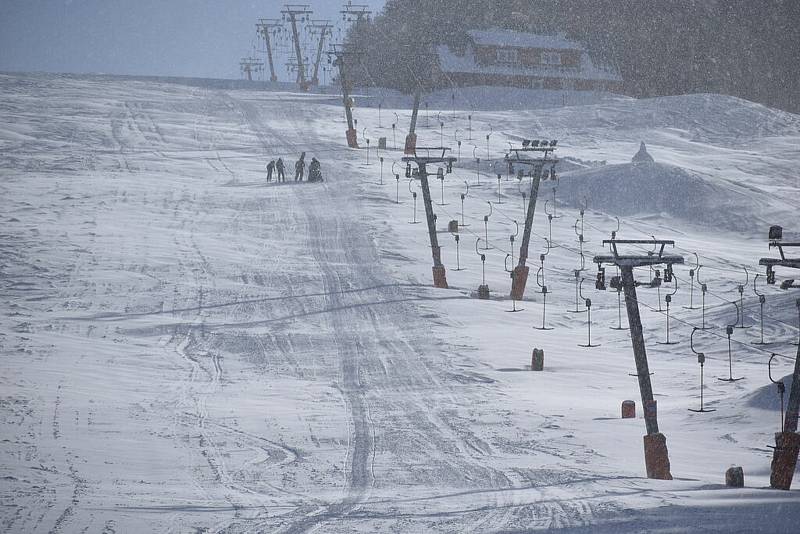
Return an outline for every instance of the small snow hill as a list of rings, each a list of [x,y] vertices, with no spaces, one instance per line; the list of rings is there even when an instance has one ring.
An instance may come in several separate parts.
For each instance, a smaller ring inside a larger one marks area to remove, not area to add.
[[[746,231],[755,227],[763,228],[766,223],[754,214],[754,204],[770,202],[758,192],[750,191],[746,192],[714,183],[712,179],[676,166],[655,162],[607,165],[563,174],[558,188],[559,201],[571,206],[579,206],[585,198],[591,199],[590,209],[622,217],[659,215],[683,221],[690,224],[713,225],[731,230]]]

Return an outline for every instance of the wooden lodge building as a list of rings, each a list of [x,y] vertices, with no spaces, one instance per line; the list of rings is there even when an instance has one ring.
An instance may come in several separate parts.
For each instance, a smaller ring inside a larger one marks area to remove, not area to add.
[[[459,86],[496,86],[540,89],[620,92],[622,88],[622,79],[614,69],[597,67],[582,46],[559,35],[543,35],[501,30],[469,30],[468,43],[461,50],[454,50],[447,46],[439,46],[436,50],[441,78],[439,83],[440,87]]]

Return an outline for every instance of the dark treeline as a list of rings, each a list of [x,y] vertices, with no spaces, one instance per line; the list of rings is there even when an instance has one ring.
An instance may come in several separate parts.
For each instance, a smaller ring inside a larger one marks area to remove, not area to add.
[[[703,92],[715,92],[733,95],[796,112],[800,111],[800,94],[798,88],[800,74],[800,0],[388,0],[383,11],[369,23],[359,25],[351,34],[350,42],[362,51],[362,68],[353,69],[357,83],[390,87],[409,92],[417,81],[427,84],[432,76],[430,54],[436,44],[464,45],[467,29],[501,28],[540,33],[562,32],[588,48],[596,62],[615,66],[623,77],[625,94],[641,97]]]

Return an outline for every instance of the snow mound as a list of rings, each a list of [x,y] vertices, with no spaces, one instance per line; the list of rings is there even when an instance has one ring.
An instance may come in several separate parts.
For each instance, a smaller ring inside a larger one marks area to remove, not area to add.
[[[443,110],[443,113],[452,110],[454,104],[458,110],[503,111],[512,111],[559,108],[563,107],[602,104],[609,105],[632,101],[632,98],[606,92],[590,91],[529,89],[506,87],[473,86],[451,89],[444,89],[424,94],[422,98],[422,109],[427,102],[430,110]],[[353,91],[357,107],[376,108],[380,105],[385,109],[411,109],[413,102],[413,95],[406,95],[394,90],[376,87],[369,88],[363,87]]]
[[[713,224],[727,229],[752,230],[756,218],[753,214],[754,197],[715,184],[709,179],[676,166],[652,162],[609,165],[563,174],[558,189],[559,202],[575,207],[581,206],[586,198],[589,209],[623,217],[660,215],[699,224]]]
[[[768,383],[745,397],[745,404],[749,407],[766,410],[776,411],[780,411],[780,397],[776,384]],[[787,403],[792,384],[792,375],[791,373],[780,379],[784,382],[786,390],[784,400],[784,410]]]
[[[633,164],[653,163],[655,161],[653,157],[647,152],[645,143],[643,141],[640,143],[640,147],[637,153],[633,156],[632,161]]]

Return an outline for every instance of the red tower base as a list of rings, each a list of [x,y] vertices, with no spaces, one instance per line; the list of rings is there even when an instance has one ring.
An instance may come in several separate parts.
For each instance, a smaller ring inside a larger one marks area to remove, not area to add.
[[[770,486],[775,489],[789,490],[791,485],[797,462],[800,449],[800,435],[793,432],[780,432],[775,434],[775,439],[776,445],[771,466]]]
[[[636,418],[636,406],[635,401],[630,400],[626,400],[622,402],[621,409],[621,418]]]
[[[670,464],[666,442],[666,438],[661,432],[644,436],[644,447],[647,477],[653,479],[668,480],[672,480],[670,469]]]
[[[444,289],[448,289],[448,286],[446,278],[446,268],[442,265],[434,265],[432,268],[434,287]]]
[[[355,129],[348,129],[346,132],[347,143],[349,148],[359,148],[357,137],[357,133]]]
[[[726,470],[725,477],[725,481],[726,487],[739,488],[744,487],[744,475],[743,468],[739,466],[734,466]]]
[[[405,142],[404,154],[411,155],[415,154],[417,137],[416,134],[411,133],[407,135]]]
[[[529,268],[526,266],[518,266],[513,269],[512,280],[511,298],[517,301],[521,301],[523,298],[529,273]]]

